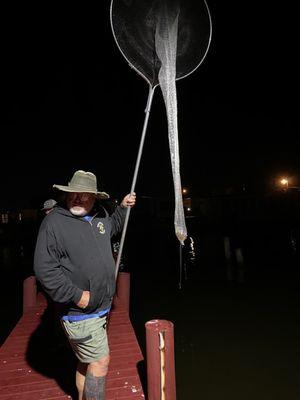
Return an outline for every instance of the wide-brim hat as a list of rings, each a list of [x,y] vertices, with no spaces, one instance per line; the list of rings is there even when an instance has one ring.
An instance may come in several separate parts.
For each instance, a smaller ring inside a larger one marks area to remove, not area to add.
[[[96,176],[92,173],[81,170],[77,170],[74,174],[71,180],[67,186],[54,184],[53,187],[59,190],[66,192],[89,193],[95,194],[99,198],[106,199],[110,196],[105,192],[98,191],[97,186],[97,180]]]

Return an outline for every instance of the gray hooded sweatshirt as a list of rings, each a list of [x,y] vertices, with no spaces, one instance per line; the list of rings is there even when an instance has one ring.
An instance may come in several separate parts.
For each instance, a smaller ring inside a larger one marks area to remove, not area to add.
[[[83,218],[72,215],[70,211],[62,207],[55,207],[53,211],[46,216],[42,222],[39,230],[34,257],[34,270],[37,278],[46,292],[54,302],[60,303],[61,307],[60,313],[64,315],[78,315],[97,312],[110,307],[115,290],[115,262],[113,258],[111,244],[111,237],[121,231],[125,220],[126,210],[118,206],[112,215],[101,218],[95,215],[90,222]],[[88,306],[83,310],[76,305],[80,300],[83,291],[90,291],[90,300]]]

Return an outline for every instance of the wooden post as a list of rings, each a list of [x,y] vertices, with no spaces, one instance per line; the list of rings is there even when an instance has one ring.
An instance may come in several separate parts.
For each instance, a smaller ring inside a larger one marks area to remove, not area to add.
[[[148,400],[176,400],[175,364],[174,349],[174,327],[172,322],[164,320],[152,320],[145,323],[146,331],[146,349],[147,371]]]
[[[37,302],[36,299],[37,297],[37,293],[36,280],[35,276],[30,276],[24,280],[23,285],[23,314],[28,308],[36,306]]]
[[[117,291],[116,289],[117,301],[118,301],[122,304],[128,313],[129,313],[130,307],[130,273],[126,272],[120,272],[118,273],[117,284]]]
[[[237,264],[238,271],[237,269],[237,279],[239,283],[244,283],[245,281],[245,267],[243,254],[241,248],[237,248],[236,250],[235,248],[235,252]]]
[[[226,269],[227,279],[229,282],[233,282],[234,279],[233,272],[232,258],[230,240],[228,236],[224,237],[224,248],[226,263]]]

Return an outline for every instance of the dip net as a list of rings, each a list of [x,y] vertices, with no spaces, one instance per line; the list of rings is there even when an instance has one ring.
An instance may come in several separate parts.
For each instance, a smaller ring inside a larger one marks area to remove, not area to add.
[[[168,125],[168,134],[174,187],[175,201],[174,224],[176,235],[182,246],[187,236],[181,187],[177,109],[177,102],[176,81],[187,76],[197,69],[206,56],[211,40],[211,19],[208,7],[205,1],[197,0],[112,0],[110,11],[112,30],[116,44],[129,65],[143,78],[147,81],[149,88],[144,125],[132,184],[130,192],[134,191],[153,97],[155,87],[160,86],[165,103]],[[120,248],[121,253],[124,240],[130,209],[128,209],[122,236]]]

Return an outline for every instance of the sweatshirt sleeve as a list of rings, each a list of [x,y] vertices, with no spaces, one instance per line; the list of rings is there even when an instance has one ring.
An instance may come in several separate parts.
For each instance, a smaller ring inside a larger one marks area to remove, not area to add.
[[[127,209],[120,206],[117,206],[113,214],[109,217],[111,222],[111,236],[113,236],[122,231],[122,229],[124,225]]]
[[[64,273],[60,265],[59,249],[57,243],[54,233],[50,226],[44,220],[41,225],[37,239],[34,256],[34,271],[37,278],[45,290],[55,302],[63,303],[67,303],[71,302],[78,303],[82,294],[82,290],[75,286],[71,281]]]

